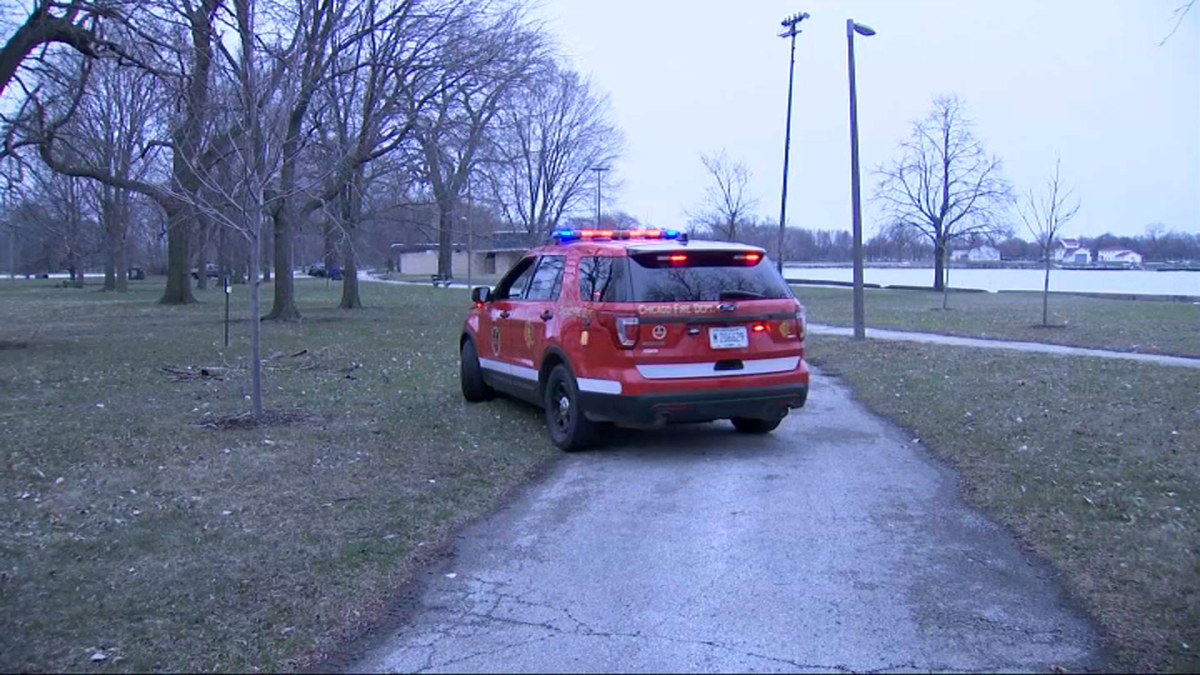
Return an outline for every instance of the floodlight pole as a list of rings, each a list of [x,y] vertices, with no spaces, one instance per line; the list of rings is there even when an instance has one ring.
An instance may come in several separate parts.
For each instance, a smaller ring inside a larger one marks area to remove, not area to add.
[[[810,16],[808,13],[802,12],[782,20],[781,25],[786,29],[778,35],[791,39],[791,52],[789,68],[789,79],[787,109],[787,116],[785,130],[785,143],[781,199],[781,210],[777,251],[777,268],[781,275],[783,271],[787,196],[790,143],[790,126],[792,115],[792,108],[794,73],[795,38],[800,31],[797,27],[799,23]]]
[[[601,173],[610,169],[606,167],[595,166],[589,168],[596,173],[596,199],[595,220],[594,229],[600,229],[601,201]]]
[[[856,82],[854,48],[854,36],[856,32],[865,36],[875,35],[875,31],[868,26],[855,23],[851,18],[846,23],[848,46],[849,97],[849,106],[851,141],[851,164],[853,235],[853,318],[855,339],[865,339],[864,278],[862,244],[862,234],[857,116]]]

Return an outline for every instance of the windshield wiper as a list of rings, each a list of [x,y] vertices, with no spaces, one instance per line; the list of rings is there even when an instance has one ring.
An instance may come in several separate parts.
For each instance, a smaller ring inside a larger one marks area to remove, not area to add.
[[[742,290],[722,290],[719,294],[719,300],[725,300],[742,298],[743,299],[762,299],[767,297],[762,294],[750,291]]]

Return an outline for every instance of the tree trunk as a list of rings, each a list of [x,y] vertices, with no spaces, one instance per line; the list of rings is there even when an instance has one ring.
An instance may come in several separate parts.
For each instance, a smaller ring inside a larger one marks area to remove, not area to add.
[[[106,292],[116,292],[116,270],[114,261],[110,252],[110,256],[106,260],[104,267],[104,279],[103,290]]]
[[[323,250],[322,259],[327,275],[337,263],[337,235],[334,220],[327,215],[323,224]]]
[[[1048,326],[1048,292],[1050,276],[1050,271],[1051,267],[1049,254],[1047,254],[1046,259],[1044,283],[1043,299],[1042,326]]]
[[[934,262],[934,277],[933,290],[943,290],[944,281],[943,274],[944,263],[943,258],[946,246],[946,242],[940,240],[935,241]]]
[[[272,262],[270,244],[266,233],[268,230],[260,226],[259,235],[259,239],[261,279],[264,282],[270,282],[272,278]]]
[[[942,309],[944,310],[948,309],[949,275],[950,249],[948,242],[943,246],[944,254],[944,271],[945,277],[942,291],[943,293],[943,302]]]
[[[293,321],[298,320],[302,317],[295,303],[292,251],[291,247],[292,233],[285,206],[281,206],[273,216],[274,239],[273,243],[274,263],[276,269],[272,311],[264,318],[268,320]]]
[[[197,290],[207,290],[208,286],[207,267],[209,262],[208,253],[211,224],[207,216],[198,213],[196,222],[198,231],[198,248],[196,257],[197,281],[196,286]]]
[[[360,298],[357,274],[357,259],[355,241],[355,236],[361,212],[362,170],[360,166],[342,193],[342,222],[344,230],[344,265],[342,275],[342,297],[339,307],[343,309],[362,309],[363,305]]]
[[[185,207],[178,206],[168,216],[168,229],[167,233],[168,247],[167,282],[163,296],[159,299],[159,304],[179,305],[195,303],[196,299],[192,292],[190,281],[188,246],[189,242],[189,215]]]
[[[446,278],[452,278],[453,274],[452,266],[453,244],[453,210],[450,200],[439,199],[439,224],[438,273]]]

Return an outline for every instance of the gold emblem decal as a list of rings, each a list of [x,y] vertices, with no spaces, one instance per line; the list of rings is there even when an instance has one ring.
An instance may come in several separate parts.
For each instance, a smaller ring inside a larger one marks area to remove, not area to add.
[[[659,324],[654,326],[652,330],[652,334],[655,340],[664,340],[667,334],[667,328],[663,325]]]
[[[524,338],[527,348],[532,349],[535,341],[535,327],[533,322],[526,322],[524,332]]]

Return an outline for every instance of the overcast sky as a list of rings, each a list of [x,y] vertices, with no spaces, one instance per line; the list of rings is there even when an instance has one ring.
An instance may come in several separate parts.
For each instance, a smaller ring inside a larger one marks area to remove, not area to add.
[[[614,169],[624,186],[611,204],[655,226],[680,226],[702,199],[706,180],[699,154],[723,150],[749,167],[760,214],[778,222],[787,90],[788,40],[778,37],[780,19],[803,10],[811,13],[796,44],[796,74],[788,205],[789,224],[811,228],[850,229],[849,137],[845,19],[851,18],[876,28],[877,36],[856,39],[861,157],[865,200],[874,193],[874,169],[892,156],[914,120],[925,115],[935,94],[956,93],[964,100],[978,137],[1004,161],[1005,174],[1019,191],[1043,183],[1061,154],[1063,178],[1075,187],[1083,207],[1064,235],[1141,234],[1155,220],[1179,231],[1200,232],[1200,5],[1193,9],[1165,45],[1158,45],[1176,23],[1172,11],[1186,0],[1050,0],[776,1],[542,0],[540,11],[573,65],[611,95],[616,120],[627,136],[627,153]],[[870,200],[864,202],[864,222],[873,234],[879,215]]]

